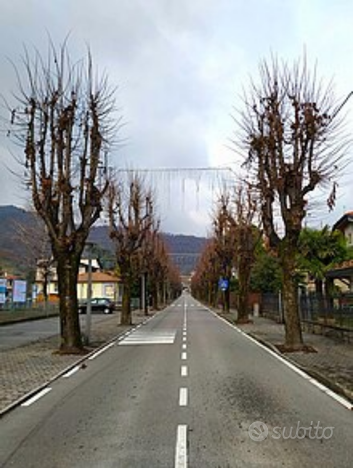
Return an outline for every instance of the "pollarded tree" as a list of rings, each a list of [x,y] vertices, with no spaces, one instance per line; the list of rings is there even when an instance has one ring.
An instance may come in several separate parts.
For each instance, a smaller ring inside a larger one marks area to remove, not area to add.
[[[15,239],[23,249],[23,253],[21,259],[24,265],[30,273],[34,273],[34,277],[38,280],[42,282],[43,287],[42,292],[44,300],[45,310],[48,308],[48,286],[53,273],[54,261],[51,250],[50,241],[45,225],[42,219],[35,210],[30,213],[32,214],[30,223],[14,222],[14,227],[16,231],[15,235]]]
[[[228,288],[224,291],[223,298],[223,310],[229,313],[230,307],[230,284],[235,258],[235,252],[234,221],[233,208],[229,194],[223,193],[218,200],[216,210],[213,219],[213,228],[214,246],[220,268],[220,274],[222,278],[228,281]]]
[[[256,196],[249,186],[241,185],[235,190],[234,207],[232,219],[233,227],[234,248],[235,252],[234,262],[238,275],[238,298],[237,302],[238,318],[238,322],[247,322],[249,319],[249,304],[250,282],[252,269],[255,262],[255,254],[256,248],[262,237],[262,233],[255,226],[258,205]]]
[[[143,180],[133,173],[127,183],[127,184],[111,181],[108,191],[108,209],[110,236],[115,245],[116,260],[123,285],[123,296],[121,320],[121,324],[128,325],[132,323],[131,310],[131,296],[133,284],[136,282],[141,272],[141,253],[144,242],[151,228],[154,224],[153,197],[151,191],[147,190],[144,186]]]
[[[262,225],[272,247],[278,254],[283,276],[283,295],[285,318],[285,346],[293,351],[303,349],[303,343],[298,311],[297,292],[295,274],[299,237],[307,210],[309,195],[318,187],[324,188],[331,184],[332,189],[326,201],[330,208],[334,205],[337,184],[335,178],[338,174],[347,148],[347,139],[342,132],[342,122],[339,111],[343,106],[336,103],[331,86],[326,87],[317,79],[316,70],[310,73],[305,59],[290,66],[273,60],[271,64],[264,61],[260,67],[260,84],[252,82],[249,96],[245,96],[245,110],[241,113],[240,122],[242,147],[247,151],[246,167],[253,177],[253,185],[258,190],[261,202]],[[280,216],[281,222],[275,221],[276,211]]]
[[[24,149],[27,178],[26,182],[32,193],[33,205],[45,224],[51,244],[51,250],[57,266],[60,314],[61,336],[61,352],[79,352],[82,348],[77,299],[77,280],[80,258],[91,227],[99,219],[102,208],[101,202],[108,186],[105,176],[101,172],[102,165],[109,150],[116,130],[112,117],[114,110],[113,92],[108,85],[106,77],[96,80],[90,52],[84,60],[72,62],[66,43],[57,50],[51,43],[46,58],[37,51],[30,55],[26,50],[23,60],[23,69],[16,69],[18,81],[17,104],[11,109],[11,128],[9,132]]]
[[[217,306],[218,287],[218,283],[221,273],[221,268],[215,246],[215,239],[211,237],[206,244],[197,263],[195,272],[191,280],[191,286],[192,294],[199,299],[215,307]]]
[[[165,243],[161,235],[156,229],[150,232],[151,235],[147,238],[147,244],[148,254],[146,258],[147,262],[148,262],[147,269],[149,281],[149,287],[152,298],[152,305],[155,310],[158,310],[162,298],[164,298],[164,290],[168,275],[168,271],[170,263]]]

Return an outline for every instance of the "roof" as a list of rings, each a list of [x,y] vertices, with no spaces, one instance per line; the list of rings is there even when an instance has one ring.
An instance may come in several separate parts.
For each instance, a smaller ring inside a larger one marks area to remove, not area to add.
[[[348,211],[350,212],[347,212],[333,225],[332,230],[344,230],[346,226],[350,223],[353,223],[353,211]]]
[[[111,273],[96,272],[92,272],[92,282],[95,283],[115,283],[120,282],[119,278]],[[78,275],[78,283],[87,283],[88,281],[88,273],[82,273]]]
[[[326,276],[332,278],[349,278],[353,277],[353,260],[348,260],[341,263],[327,272]]]
[[[10,274],[6,274],[5,272],[4,279],[9,280],[14,280],[21,279],[21,277],[19,276],[14,275]]]

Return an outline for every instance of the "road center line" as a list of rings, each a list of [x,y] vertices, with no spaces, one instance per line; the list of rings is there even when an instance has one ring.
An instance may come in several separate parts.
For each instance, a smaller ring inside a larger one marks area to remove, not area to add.
[[[187,426],[185,425],[178,425],[177,432],[177,436],[175,454],[175,463],[174,467],[177,468],[187,468],[188,461],[187,460]]]
[[[183,360],[187,360],[187,353],[186,352],[182,352],[181,359]]]
[[[187,348],[187,344],[185,343],[182,344],[182,349],[186,350]]]
[[[181,389],[180,387],[179,398],[179,406],[187,406],[188,402],[188,389],[184,387],[182,387]]]
[[[27,407],[31,405],[39,399],[43,397],[45,395],[53,389],[49,387],[47,387],[45,388],[33,396],[33,397],[21,404],[22,405],[20,406]]]
[[[187,377],[188,375],[188,367],[184,365],[182,366],[181,367],[181,376],[183,377]]]
[[[186,336],[183,336],[183,342],[186,342],[187,339]]]

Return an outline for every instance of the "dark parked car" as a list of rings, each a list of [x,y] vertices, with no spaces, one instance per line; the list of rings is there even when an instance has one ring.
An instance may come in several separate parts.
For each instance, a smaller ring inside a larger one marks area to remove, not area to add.
[[[114,312],[115,308],[115,303],[110,300],[111,299],[105,298],[95,298],[91,299],[91,307],[92,313],[99,313],[110,314]],[[79,303],[79,313],[81,314],[85,314],[87,309],[87,301],[84,301]]]

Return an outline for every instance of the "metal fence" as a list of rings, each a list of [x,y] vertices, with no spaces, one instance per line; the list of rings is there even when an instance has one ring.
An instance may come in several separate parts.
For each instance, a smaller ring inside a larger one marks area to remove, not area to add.
[[[344,329],[349,331],[353,331],[353,293],[336,295],[331,297],[324,296],[320,296],[314,293],[299,293],[298,298],[299,311],[301,321],[308,324],[317,325],[328,328]],[[281,293],[277,294],[263,294],[261,302],[261,312],[263,316],[270,318],[282,324],[284,319],[283,303]]]

